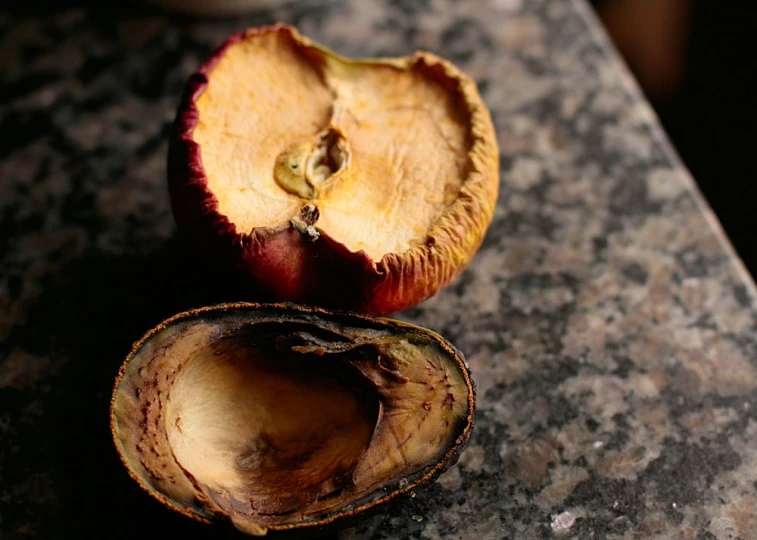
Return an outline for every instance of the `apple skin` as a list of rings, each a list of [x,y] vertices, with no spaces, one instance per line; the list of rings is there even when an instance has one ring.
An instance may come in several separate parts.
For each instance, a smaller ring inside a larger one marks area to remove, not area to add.
[[[381,316],[407,309],[430,297],[460,274],[479,248],[492,217],[498,190],[498,151],[494,129],[489,112],[479,95],[474,82],[449,63],[431,54],[420,52],[403,60],[410,65],[421,63],[436,76],[448,76],[466,101],[471,118],[471,148],[469,152],[469,172],[457,198],[430,229],[427,242],[412,247],[404,253],[388,253],[379,261],[374,261],[363,251],[353,252],[321,230],[319,238],[314,241],[304,236],[288,223],[275,228],[256,228],[249,232],[240,231],[219,209],[218,200],[210,189],[203,165],[200,147],[192,137],[199,120],[197,100],[209,84],[209,74],[229,48],[243,39],[267,32],[283,32],[298,44],[326,55],[337,56],[300,35],[294,28],[279,24],[233,34],[188,80],[178,111],[169,147],[167,174],[173,213],[180,233],[206,266],[233,287],[237,294],[249,299],[315,305]],[[397,58],[385,61],[396,66]]]

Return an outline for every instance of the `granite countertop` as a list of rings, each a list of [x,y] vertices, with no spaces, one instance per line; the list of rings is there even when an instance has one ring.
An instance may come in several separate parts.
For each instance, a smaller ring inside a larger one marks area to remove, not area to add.
[[[241,19],[198,21],[127,3],[33,14],[22,6],[0,13],[0,153],[0,535],[4,538],[239,538],[233,531],[194,523],[160,506],[129,480],[114,451],[108,431],[108,403],[114,376],[131,343],[162,319],[184,309],[221,300],[187,260],[186,249],[176,239],[164,180],[167,136],[185,79],[227,35],[245,27],[283,20],[346,55],[398,55],[423,47],[450,58],[475,77],[494,115],[501,149],[501,194],[494,221],[482,249],[463,276],[437,296],[398,317],[439,331],[466,353],[479,388],[476,430],[462,460],[436,483],[359,528],[340,532],[341,538],[650,538],[754,538],[757,528],[757,351],[754,285],[668,143],[650,109],[582,0],[382,0],[372,2],[306,1]]]

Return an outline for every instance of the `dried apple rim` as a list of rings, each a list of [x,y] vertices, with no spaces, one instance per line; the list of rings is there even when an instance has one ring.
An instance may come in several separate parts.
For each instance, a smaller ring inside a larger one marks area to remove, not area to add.
[[[353,516],[427,483],[456,461],[470,435],[474,409],[474,388],[462,355],[443,338],[425,329],[394,321],[287,305],[229,304],[190,311],[173,317],[149,332],[137,343],[121,368],[112,397],[111,424],[117,450],[130,474],[148,493],[176,511],[201,521],[228,517],[238,529],[255,536],[278,530],[322,526],[348,516]]]
[[[447,61],[424,51],[404,58],[353,60],[338,56],[284,25],[247,31],[231,37],[190,80],[178,116],[169,158],[169,176],[174,212],[179,227],[213,266],[237,275],[257,291],[271,299],[339,307],[377,315],[391,313],[419,303],[457,276],[473,257],[492,218],[498,190],[498,151],[491,117],[472,80]]]

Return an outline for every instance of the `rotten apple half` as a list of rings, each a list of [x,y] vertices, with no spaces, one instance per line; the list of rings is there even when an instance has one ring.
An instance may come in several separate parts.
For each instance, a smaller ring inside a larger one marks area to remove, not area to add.
[[[119,372],[111,404],[111,425],[117,450],[133,478],[154,497],[175,510],[202,521],[225,516],[240,530],[257,536],[273,530],[320,526],[364,511],[430,481],[456,461],[472,430],[475,390],[462,355],[444,339],[430,331],[396,321],[288,305],[226,304],[182,313],[160,324],[135,345]]]
[[[238,279],[259,298],[336,307],[376,315],[395,312],[412,306],[434,294],[462,271],[476,252],[491,221],[498,190],[498,150],[491,117],[472,80],[449,62],[425,51],[404,58],[353,60],[338,56],[286,26],[278,25],[235,34],[190,78],[179,111],[169,153],[168,176],[174,214],[181,233],[209,266]]]

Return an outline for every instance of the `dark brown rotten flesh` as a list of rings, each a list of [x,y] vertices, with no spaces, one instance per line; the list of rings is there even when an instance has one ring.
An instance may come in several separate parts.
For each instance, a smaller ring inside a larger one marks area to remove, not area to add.
[[[112,425],[116,446],[132,477],[151,494],[178,511],[201,520],[225,515],[240,529],[250,534],[324,524],[362,511],[431,480],[456,460],[470,433],[474,403],[473,388],[462,357],[451,345],[432,332],[394,321],[293,306],[233,304],[186,312],[164,322],[138,342],[124,364],[115,387],[112,405]]]

